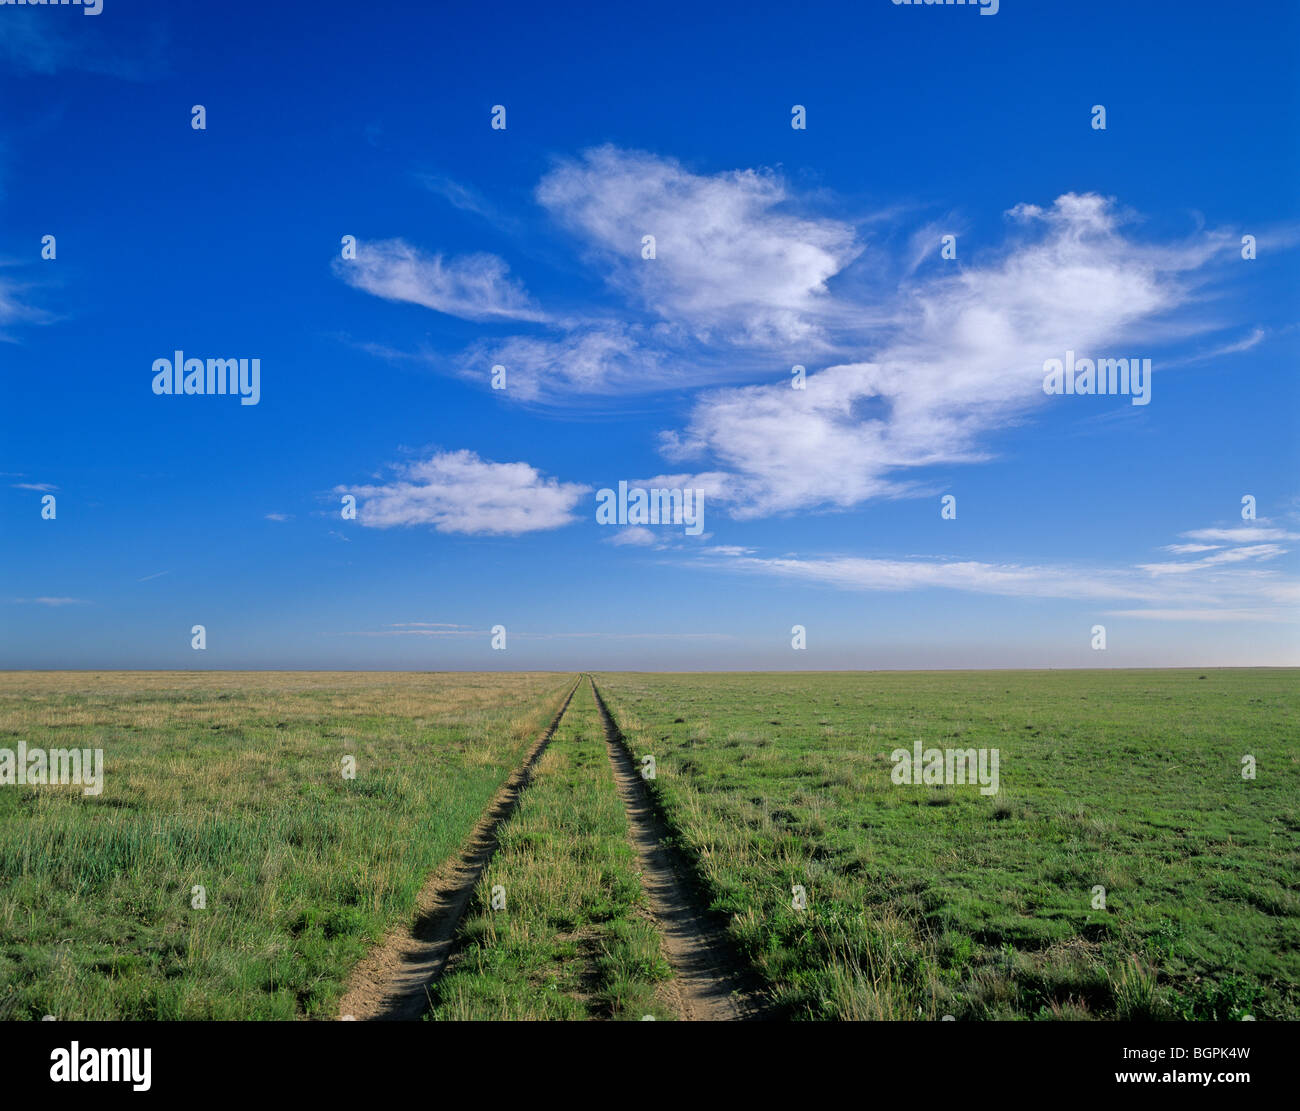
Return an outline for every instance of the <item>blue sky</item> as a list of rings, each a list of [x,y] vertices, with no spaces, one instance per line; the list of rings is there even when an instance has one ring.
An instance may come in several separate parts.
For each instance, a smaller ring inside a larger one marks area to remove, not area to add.
[[[802,9],[760,4],[465,9],[421,4],[187,5],[104,0],[103,8],[0,6],[0,642],[0,667],[600,669],[1195,666],[1299,663],[1298,307],[1298,11],[1293,3],[1000,3],[998,12],[864,0]],[[155,395],[153,364],[180,349],[187,358],[260,359],[260,398]],[[1150,403],[1123,396],[1046,396],[1044,363],[1076,357],[1151,359]],[[596,492],[619,484],[703,492],[704,527],[599,525]]]

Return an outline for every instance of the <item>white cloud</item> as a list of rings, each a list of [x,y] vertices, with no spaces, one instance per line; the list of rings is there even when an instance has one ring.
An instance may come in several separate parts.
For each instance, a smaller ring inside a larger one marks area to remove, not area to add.
[[[506,367],[509,400],[571,403],[581,397],[691,387],[766,373],[777,383],[714,390],[698,395],[683,427],[661,433],[661,453],[678,468],[699,467],[677,484],[703,487],[736,518],[851,507],[869,499],[910,495],[920,489],[916,468],[979,462],[990,457],[994,431],[1044,405],[1062,402],[1042,393],[1043,362],[1072,350],[1081,356],[1147,358],[1155,348],[1208,330],[1197,288],[1207,263],[1236,249],[1234,235],[1201,231],[1185,242],[1153,243],[1136,239],[1112,198],[1066,192],[1049,205],[1018,204],[1007,213],[1013,231],[1002,251],[915,274],[921,254],[937,247],[933,222],[912,237],[900,287],[865,294],[830,286],[863,251],[853,224],[792,212],[796,199],[779,175],[750,169],[699,175],[671,159],[605,146],[557,163],[537,186],[536,198],[606,269],[611,286],[660,320],[545,319],[495,255],[469,256],[475,261],[424,259],[401,239],[367,247],[357,264],[335,263],[348,280],[373,292],[477,319],[514,317],[549,324],[544,333],[481,342],[443,368],[484,383],[493,364]],[[430,185],[468,211],[483,209],[475,195],[445,178]],[[787,348],[810,369],[804,391],[789,388]],[[1094,411],[1129,410],[1126,399],[1099,399]],[[655,234],[657,258],[641,258],[641,236]]]
[[[428,525],[440,532],[482,535],[512,535],[558,528],[575,521],[574,508],[590,487],[548,479],[526,462],[500,463],[483,460],[469,450],[436,454],[427,460],[398,466],[394,480],[382,485],[338,487],[335,492],[356,494],[360,504],[358,519],[365,526],[381,528],[409,525]]]
[[[1014,597],[1120,599],[1135,596],[1131,587],[1094,576],[1082,575],[1070,568],[932,559],[896,560],[838,556],[819,558],[766,558],[729,554],[720,561],[732,569],[770,574],[858,591],[902,591],[937,588]],[[710,554],[716,559],[722,553],[715,548]]]
[[[3,330],[9,326],[26,324],[35,325],[49,324],[55,319],[54,315],[29,304],[25,299],[27,286],[0,276],[0,341],[12,342],[12,337]]]
[[[334,273],[353,286],[386,299],[413,303],[447,314],[475,321],[502,320],[542,321],[546,319],[521,284],[510,278],[508,265],[496,255],[480,253],[453,258],[424,254],[401,239],[358,244],[356,260],[334,259]]]
[[[921,259],[938,250],[938,222],[917,229],[894,268],[902,286],[863,290],[863,276],[880,285],[885,271],[878,254],[848,288],[846,271],[864,250],[858,231],[873,222],[870,213],[854,223],[807,214],[808,202],[773,171],[749,169],[697,174],[673,159],[607,145],[558,162],[537,185],[535,197],[574,237],[628,303],[617,316],[566,318],[542,313],[495,255],[426,259],[401,239],[367,246],[356,263],[335,262],[343,277],[370,292],[475,319],[518,319],[548,324],[547,332],[476,344],[455,360],[417,357],[481,383],[494,363],[507,367],[507,399],[572,405],[591,395],[622,395],[783,377],[792,363],[822,364],[801,393],[783,384],[703,395],[684,428],[664,434],[670,460],[708,459],[732,474],[728,490],[738,517],[851,504],[908,491],[906,468],[986,459],[984,437],[1000,423],[1047,401],[1041,390],[1043,361],[1066,352],[1143,356],[1159,343],[1210,330],[1203,313],[1171,318],[1194,297],[1194,271],[1236,243],[1229,234],[1199,233],[1186,243],[1146,244],[1125,234],[1126,217],[1105,196],[1066,193],[1047,206],[1019,204],[1008,213],[1014,230],[1005,249],[990,260],[930,267],[924,280],[914,277]],[[448,177],[425,177],[426,184],[465,211],[484,213],[488,202]],[[656,259],[641,258],[642,235],[656,236]],[[961,229],[952,213],[942,226]]]
[[[418,179],[432,192],[440,196],[455,208],[498,222],[500,219],[493,206],[476,191],[444,175],[432,174],[420,174]]]
[[[607,538],[605,542],[618,546],[659,546],[660,538],[651,529],[640,526],[632,526],[620,529]]]
[[[747,573],[774,576],[847,590],[896,592],[926,589],[943,589],[1005,597],[1139,603],[1141,608],[1107,609],[1108,614],[1164,620],[1300,621],[1300,581],[1257,566],[1245,566],[1285,555],[1287,550],[1275,544],[1256,544],[1226,550],[1202,559],[1146,565],[1101,567],[1078,564],[1020,564],[934,558],[884,559],[837,555],[809,558],[794,556],[766,558],[753,555],[748,549],[713,547],[700,557],[705,565]]]
[[[414,628],[401,625],[391,625],[382,630],[349,632],[342,635],[381,637],[412,636],[449,636],[453,637],[484,636],[490,635],[490,631],[482,630],[473,630],[463,626],[435,627],[423,627],[414,622]]]
[[[606,146],[586,152],[580,159],[562,161],[540,181],[536,197],[566,227],[576,232],[610,267],[609,280],[619,289],[637,296],[649,310],[672,322],[685,322],[703,339],[781,347],[799,344],[808,347],[825,344],[819,316],[829,308],[827,283],[861,252],[852,226],[835,220],[802,218],[783,210],[791,198],[783,182],[773,174],[748,169],[704,176],[691,173],[674,160]],[[642,236],[655,236],[656,259],[642,259]]]
[[[1180,360],[1179,363],[1193,363],[1250,350],[1259,345],[1269,335],[1265,329],[1256,327],[1244,338]]]
[[[561,632],[549,633],[512,630],[509,635],[514,640],[602,639],[621,640],[684,640],[688,641],[707,640],[734,640],[734,634],[724,633],[653,633],[607,632],[600,631],[586,632]],[[491,635],[490,630],[475,630],[459,627],[454,630],[395,630],[391,628],[385,630],[348,632],[338,635],[380,637],[414,635],[485,637]]]
[[[1216,623],[1235,622],[1253,623],[1262,622],[1290,622],[1295,620],[1295,614],[1278,611],[1244,609],[1240,610],[1199,608],[1159,609],[1110,610],[1106,616],[1164,621],[1212,622]]]
[[[1207,528],[1181,533],[1182,536],[1190,540],[1212,542],[1241,543],[1300,539],[1300,534],[1277,528],[1253,526],[1241,526],[1230,528]]]
[[[578,394],[617,394],[640,391],[648,384],[665,389],[675,378],[680,386],[693,385],[688,367],[679,359],[675,364],[638,340],[634,330],[626,325],[610,324],[581,328],[556,339],[542,337],[514,336],[498,343],[479,344],[462,358],[464,376],[482,379],[488,367],[500,365],[506,368],[508,396],[520,401],[559,400]]]
[[[93,29],[79,21],[52,18],[45,13],[6,12],[4,31],[0,36],[0,69],[8,67],[19,73],[49,76],[66,71],[79,71],[134,81],[158,79],[170,72],[170,44],[160,24],[139,20],[132,21],[127,28],[114,30],[108,21],[95,20]]]
[[[1189,245],[1163,248],[1138,244],[1120,235],[1121,219],[1105,197],[1066,194],[1047,210],[1021,205],[1011,215],[1037,231],[1038,239],[1016,245],[998,262],[923,283],[905,291],[895,310],[896,329],[872,361],[837,365],[808,375],[804,391],[785,384],[716,391],[698,400],[685,431],[664,433],[662,449],[669,460],[711,459],[733,476],[727,487],[735,517],[755,516],[818,507],[844,507],[905,491],[907,468],[985,459],[982,438],[996,426],[1047,400],[1042,391],[1043,362],[1071,350],[1102,355],[1146,355],[1133,345],[1140,326],[1147,351],[1157,327],[1171,335],[1200,326],[1160,321],[1191,297],[1183,276],[1221,251],[1226,239],[1208,235]]]
[[[1283,554],[1288,550],[1274,544],[1259,544],[1225,550],[1198,560],[1182,562],[1169,562],[1140,565],[1141,569],[1152,574],[1187,573],[1220,565],[1258,559],[1270,559]]]

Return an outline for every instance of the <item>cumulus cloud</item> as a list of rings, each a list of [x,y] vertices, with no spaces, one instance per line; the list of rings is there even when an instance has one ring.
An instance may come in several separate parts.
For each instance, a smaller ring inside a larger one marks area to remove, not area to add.
[[[505,260],[484,252],[446,259],[442,254],[426,255],[401,239],[359,243],[356,260],[334,259],[334,271],[352,286],[386,299],[414,303],[442,313],[474,321],[505,320],[540,321],[547,319],[521,284],[511,278]]]
[[[437,453],[427,460],[397,466],[392,481],[379,485],[338,487],[335,492],[355,494],[359,503],[358,519],[364,526],[380,528],[414,525],[429,525],[439,532],[478,535],[515,535],[558,528],[575,521],[574,507],[591,488],[546,477],[526,462],[500,463],[483,460],[469,450]]]

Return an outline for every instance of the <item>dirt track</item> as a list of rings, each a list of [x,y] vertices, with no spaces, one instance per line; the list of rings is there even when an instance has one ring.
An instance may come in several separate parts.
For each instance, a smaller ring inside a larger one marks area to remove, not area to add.
[[[661,934],[665,954],[675,973],[673,985],[680,1015],[685,1020],[728,1021],[763,1018],[761,998],[733,951],[722,928],[698,898],[686,867],[666,842],[667,831],[654,806],[644,782],[593,680],[592,689],[605,726],[607,744],[617,783],[628,816],[630,836],[641,864],[642,882]]]
[[[521,765],[500,788],[458,855],[431,876],[420,893],[414,927],[396,929],[357,966],[339,1007],[339,1017],[351,1016],[356,1020],[418,1020],[429,1007],[428,985],[442,972],[453,949],[458,928],[475,887],[497,847],[497,832],[512,814],[536,764],[561,721],[578,686],[576,681],[551,723],[530,750]]]

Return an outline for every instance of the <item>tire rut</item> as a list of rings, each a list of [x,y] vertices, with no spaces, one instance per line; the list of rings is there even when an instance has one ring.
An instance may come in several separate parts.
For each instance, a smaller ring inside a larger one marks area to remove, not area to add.
[[[500,829],[512,816],[540,758],[552,738],[580,684],[581,677],[569,689],[557,713],[514,772],[498,790],[455,857],[430,875],[417,899],[417,915],[413,924],[396,929],[356,967],[339,1008],[339,1017],[362,1021],[418,1021],[430,1006],[429,987],[443,972],[456,946],[458,929],[476,886],[496,851]]]
[[[667,828],[596,685],[588,678],[605,728],[608,749],[618,788],[628,816],[629,834],[640,861],[643,886],[661,935],[665,954],[674,971],[674,986],[682,1019],[699,1021],[734,1021],[766,1018],[766,1007],[754,976],[736,955],[722,927],[697,895],[690,865],[667,842]]]

